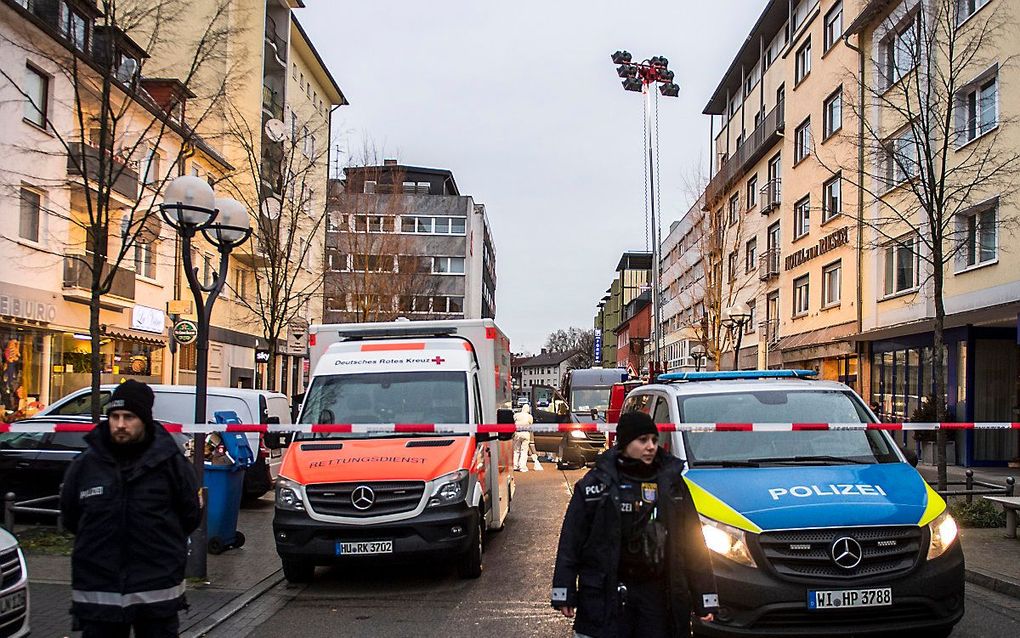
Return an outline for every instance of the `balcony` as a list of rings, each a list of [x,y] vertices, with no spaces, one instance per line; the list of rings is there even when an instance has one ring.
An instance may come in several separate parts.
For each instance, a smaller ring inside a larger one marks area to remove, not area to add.
[[[762,188],[760,192],[761,210],[761,215],[766,215],[770,212],[779,208],[781,204],[781,179],[776,178],[767,182]]]
[[[92,285],[92,272],[85,260],[90,260],[90,255],[65,255],[63,262],[63,286],[65,299],[87,303],[91,295]],[[110,309],[119,310],[132,305],[135,298],[135,286],[136,280],[134,271],[121,267],[115,271],[110,290],[100,303],[102,307]],[[108,275],[110,267],[108,263],[104,268],[103,276]]]
[[[83,167],[87,177],[93,182],[92,188],[100,187],[95,183],[101,169],[106,172],[104,188],[112,180],[112,191],[132,201],[138,199],[139,179],[138,172],[115,158],[91,145],[74,142],[68,144],[67,174],[81,176]]]
[[[785,128],[784,111],[784,103],[780,102],[776,107],[772,109],[750,135],[722,165],[710,181],[706,189],[706,209],[712,208],[744,173],[749,166],[760,159],[774,144],[781,136]]]
[[[759,279],[762,281],[768,281],[772,279],[778,278],[780,271],[780,250],[777,248],[769,248],[759,257]]]
[[[283,121],[284,108],[278,91],[264,85],[263,90],[262,107],[264,112],[271,118]]]
[[[282,66],[286,67],[287,52],[286,43],[280,36],[274,19],[270,16],[266,14],[265,33],[264,39],[268,49],[269,48],[273,50],[271,51],[276,59]]]

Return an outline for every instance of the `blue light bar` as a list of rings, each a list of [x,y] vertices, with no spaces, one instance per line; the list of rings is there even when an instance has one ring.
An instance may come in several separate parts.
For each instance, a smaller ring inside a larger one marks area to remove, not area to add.
[[[812,370],[750,370],[748,371],[715,371],[693,372],[682,372],[662,374],[657,377],[659,381],[697,381],[775,379],[786,379],[790,378],[805,379],[816,377],[818,373]]]

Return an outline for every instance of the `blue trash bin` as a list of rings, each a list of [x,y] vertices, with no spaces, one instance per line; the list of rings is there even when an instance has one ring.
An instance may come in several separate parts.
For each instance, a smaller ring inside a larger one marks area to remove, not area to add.
[[[244,543],[244,535],[237,530],[237,522],[243,490],[244,470],[254,462],[254,457],[244,433],[222,432],[220,435],[226,452],[231,462],[227,464],[214,464],[207,461],[204,468],[204,485],[207,489],[207,545],[209,553],[218,554],[230,548],[241,547]],[[216,423],[240,423],[239,419],[233,411],[215,413]]]

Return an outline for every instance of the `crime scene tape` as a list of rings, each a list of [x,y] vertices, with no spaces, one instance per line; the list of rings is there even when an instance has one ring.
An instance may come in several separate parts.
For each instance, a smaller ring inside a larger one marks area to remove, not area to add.
[[[518,430],[540,433],[566,433],[572,431],[614,433],[617,424],[592,423],[540,424],[518,427],[512,424],[274,424],[187,424],[163,423],[163,427],[170,433],[195,434],[218,432],[237,432],[325,434],[329,433],[350,434],[428,433],[441,434],[513,433]],[[972,430],[1020,430],[1020,423],[996,422],[974,423],[904,423],[704,423],[656,424],[660,432],[762,432],[875,430],[898,431]],[[33,433],[88,432],[96,425],[90,422],[48,423],[27,422],[0,423],[0,433]]]

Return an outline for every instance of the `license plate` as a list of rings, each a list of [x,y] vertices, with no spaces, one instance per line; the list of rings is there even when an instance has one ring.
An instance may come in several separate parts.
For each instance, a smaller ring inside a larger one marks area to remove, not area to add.
[[[892,606],[892,588],[871,588],[869,589],[835,590],[817,591],[808,591],[808,608],[813,610],[873,607]]]
[[[393,553],[393,540],[379,541],[349,542],[336,541],[336,556],[353,555],[364,555],[387,554]]]
[[[26,590],[20,590],[16,592],[0,598],[0,616],[3,616],[9,613],[22,608],[26,606]]]

